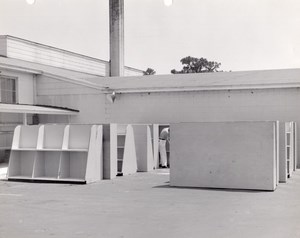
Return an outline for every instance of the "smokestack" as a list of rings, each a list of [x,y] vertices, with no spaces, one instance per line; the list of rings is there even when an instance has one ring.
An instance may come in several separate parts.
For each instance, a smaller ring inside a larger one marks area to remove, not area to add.
[[[109,13],[110,35],[110,76],[124,76],[124,0],[109,0]]]

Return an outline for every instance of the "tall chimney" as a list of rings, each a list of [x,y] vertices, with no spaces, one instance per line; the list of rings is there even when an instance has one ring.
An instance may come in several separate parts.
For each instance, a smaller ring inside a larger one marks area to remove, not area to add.
[[[110,39],[110,76],[124,76],[124,0],[109,0],[109,11]]]

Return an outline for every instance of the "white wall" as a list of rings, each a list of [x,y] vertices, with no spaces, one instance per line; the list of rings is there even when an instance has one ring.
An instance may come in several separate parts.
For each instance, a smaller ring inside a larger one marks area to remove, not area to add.
[[[300,119],[300,89],[296,88],[292,89],[270,89],[250,90],[218,91],[179,92],[159,93],[125,94],[117,95],[117,98],[111,108],[110,112],[110,116],[114,122],[121,123],[158,123],[162,124],[167,123],[188,122],[231,121],[261,121],[278,120],[283,122],[288,121],[296,121],[299,127]],[[300,147],[300,141],[298,136],[297,146]],[[298,158],[298,168],[300,163]]]
[[[170,130],[171,140],[171,153],[170,186],[226,188],[245,189],[274,190],[277,184],[277,159],[276,122],[217,122],[213,123],[183,123],[171,124]]]
[[[0,36],[0,56],[3,56],[15,59],[18,59],[30,62],[66,69],[73,70],[79,72],[101,76],[109,76],[110,71],[110,67],[109,62],[68,51],[54,47],[10,36]],[[134,68],[128,67],[123,68],[125,72],[125,76],[134,76],[143,75],[143,71]]]
[[[109,63],[105,61],[100,60],[89,57],[71,52],[56,48],[21,39],[12,37],[6,37],[7,41],[6,43],[7,49],[6,56],[12,58],[38,63],[46,65],[68,69],[87,73],[104,76],[108,75],[109,69]]]
[[[49,105],[69,108],[79,110],[80,112],[79,116],[63,117],[64,116],[42,115],[40,116],[41,122],[45,123],[50,122],[54,122],[85,123],[90,123],[103,124],[110,119],[106,118],[106,116],[109,115],[109,103],[106,99],[105,95],[97,90],[91,89],[76,85],[56,80],[50,79],[46,77],[40,77],[37,83],[37,95],[38,103],[44,105]]]
[[[247,90],[225,91],[212,91],[182,92],[129,94],[118,94],[114,104],[112,104],[110,113],[112,118],[116,121],[122,123],[129,121],[132,123],[160,123],[183,122],[214,121],[271,120],[278,119],[284,121],[300,121],[300,111],[297,109],[300,104],[300,89],[265,89],[263,90]]]
[[[72,122],[93,123],[115,123],[128,124],[145,123],[154,124],[152,123],[165,124],[183,122],[252,121],[271,121],[278,120],[283,122],[288,121],[295,121],[300,126],[300,88],[273,89],[239,90],[202,91],[190,92],[171,92],[149,93],[129,93],[117,94],[116,99],[114,103],[110,103],[100,91],[89,89],[74,85],[44,80],[39,80],[38,85],[38,99],[40,103],[69,107],[80,110],[80,115],[76,117],[72,117]],[[298,148],[300,145],[299,136],[298,138]]]
[[[1,75],[16,78],[17,99],[17,103],[24,104],[34,104],[35,92],[34,76],[30,73],[25,73],[13,71],[3,70],[1,68]]]

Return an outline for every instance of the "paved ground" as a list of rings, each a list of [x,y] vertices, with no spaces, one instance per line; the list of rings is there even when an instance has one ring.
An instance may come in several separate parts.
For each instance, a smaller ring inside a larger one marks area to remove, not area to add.
[[[32,238],[39,237],[98,237],[127,237],[131,238],[154,237],[181,237],[185,238],[194,237],[214,238],[218,237],[269,238],[295,238],[300,237],[300,170],[295,174],[288,184],[281,184],[275,192],[264,192],[206,189],[170,188],[168,182],[168,170],[158,170],[152,173],[139,173],[131,176],[121,177],[111,181],[104,181],[88,185],[48,184],[12,182],[0,181],[0,238],[28,237]]]

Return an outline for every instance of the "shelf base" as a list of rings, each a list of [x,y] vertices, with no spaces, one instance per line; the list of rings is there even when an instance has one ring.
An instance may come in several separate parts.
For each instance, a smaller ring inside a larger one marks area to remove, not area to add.
[[[16,181],[29,182],[46,183],[64,183],[81,184],[86,184],[86,180],[82,179],[70,178],[59,178],[61,179],[50,177],[35,177],[35,178],[23,176],[10,176],[12,177],[8,177],[8,181]]]

